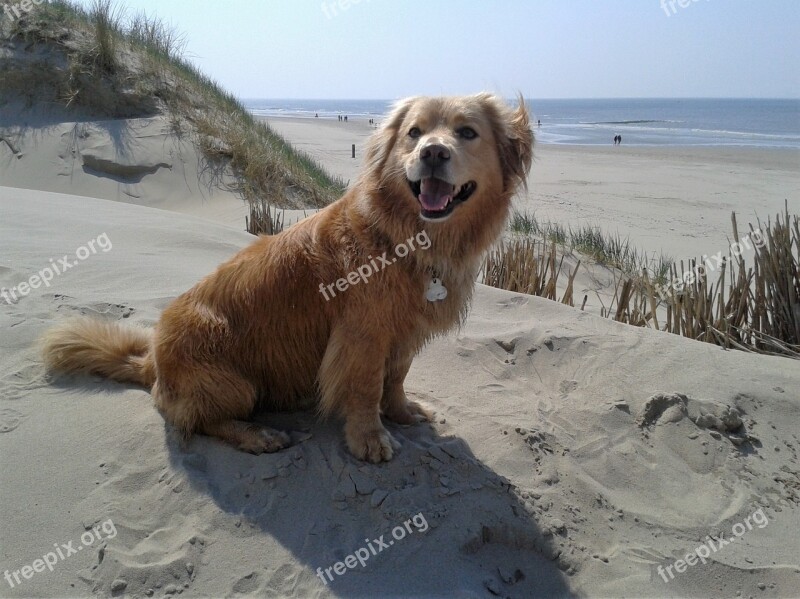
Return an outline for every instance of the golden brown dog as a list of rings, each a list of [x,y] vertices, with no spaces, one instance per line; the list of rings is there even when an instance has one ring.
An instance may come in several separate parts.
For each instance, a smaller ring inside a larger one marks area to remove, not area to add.
[[[340,200],[276,236],[259,238],[170,304],[153,331],[87,319],[69,320],[44,335],[44,360],[52,371],[92,373],[149,387],[163,417],[187,436],[197,432],[216,437],[242,450],[255,453],[276,451],[290,443],[287,434],[246,421],[257,405],[287,409],[304,398],[317,397],[320,412],[344,415],[347,446],[356,457],[373,462],[391,459],[395,443],[380,418],[407,425],[427,419],[426,410],[406,397],[403,384],[412,360],[427,341],[464,321],[483,253],[499,236],[507,220],[512,194],[525,181],[532,157],[533,137],[524,103],[514,110],[491,94],[444,98],[418,97],[400,101],[369,142],[362,177]]]

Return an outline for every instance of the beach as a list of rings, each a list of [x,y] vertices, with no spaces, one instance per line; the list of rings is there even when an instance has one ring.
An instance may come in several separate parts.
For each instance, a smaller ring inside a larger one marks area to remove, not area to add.
[[[788,206],[790,212],[797,210],[800,185],[800,151],[789,149],[725,147],[664,147],[588,146],[542,143],[534,146],[534,161],[525,189],[519,192],[513,204],[516,211],[533,216],[542,224],[553,223],[565,230],[598,229],[607,239],[618,238],[650,263],[652,271],[662,259],[675,261],[680,273],[682,262],[688,272],[692,261],[707,265],[706,275],[713,284],[721,275],[720,257],[728,257],[733,241],[732,213],[736,213],[739,238],[749,240],[754,230]],[[346,123],[331,119],[276,117],[265,119],[272,128],[327,167],[331,173],[352,184],[357,178],[366,142],[374,129],[363,119],[352,119]],[[620,272],[575,253],[558,249],[564,259],[558,284],[559,295],[564,292],[571,272],[578,266],[574,281],[575,304],[598,316],[613,303]],[[753,257],[753,243],[742,244],[742,255],[749,260]],[[287,223],[302,218],[303,214],[292,210],[287,217]],[[663,323],[664,311],[659,309],[659,317]],[[356,159],[350,152],[355,143]]]
[[[764,220],[783,210],[785,200],[789,201],[790,212],[798,207],[797,191],[800,187],[800,151],[787,149],[716,147],[638,147],[614,146],[610,143],[606,146],[581,146],[554,144],[537,144],[534,149],[534,162],[528,181],[528,190],[520,193],[515,203],[516,209],[534,214],[540,222],[551,222],[576,228],[586,224],[599,227],[606,234],[617,234],[629,240],[632,246],[653,255],[664,254],[678,261],[714,254],[721,250],[726,254],[732,236],[731,213],[735,211],[742,229],[757,216]],[[329,170],[346,181],[354,181],[359,171],[365,142],[373,129],[362,119],[341,123],[333,119],[269,118],[268,124],[299,148],[325,163]],[[356,144],[356,159],[351,159],[351,144]]]
[[[274,454],[249,456],[201,436],[184,443],[154,409],[147,391],[94,378],[53,379],[43,371],[35,341],[45,329],[69,315],[84,314],[151,327],[169,302],[253,239],[244,229],[237,195],[197,176],[199,159],[188,145],[168,167],[145,173],[168,159],[176,142],[158,116],[125,129],[144,132],[131,153],[119,157],[95,126],[79,142],[93,165],[124,163],[136,180],[99,176],[71,158],[51,167],[64,133],[75,127],[66,114],[55,128],[51,118],[39,127],[31,116],[25,134],[11,138],[16,154],[0,145],[0,236],[3,240],[0,287],[29,290],[12,303],[1,302],[0,455],[2,465],[0,597],[124,596],[481,597],[584,596],[791,596],[800,586],[797,531],[800,368],[791,360],[739,352],[610,321],[570,306],[479,285],[466,326],[428,345],[410,368],[406,391],[437,413],[433,424],[389,428],[402,445],[393,461],[376,466],[358,462],[346,451],[337,419],[319,422],[312,411],[257,415],[257,419],[292,433],[293,446]],[[797,154],[757,150],[585,148],[541,144],[519,208],[567,226],[586,222],[629,237],[644,250],[687,257],[726,248],[731,209],[740,214],[740,225],[755,212],[764,218],[798,197]],[[354,182],[371,127],[360,121],[270,119],[270,126],[344,180]],[[41,285],[41,273],[62,256],[76,264]],[[736,542],[715,544],[720,535]]]
[[[310,599],[791,598],[800,594],[800,150],[797,10],[786,3],[709,2],[613,3],[403,3],[324,0],[322,6],[263,2],[217,3],[0,0],[0,598],[295,598]],[[498,97],[408,106],[403,118],[408,189],[392,155],[344,209],[298,230],[294,225],[358,186],[370,139],[401,97],[471,94],[486,89]],[[516,180],[529,160],[524,111],[504,111],[502,99],[525,104],[535,137],[532,166],[504,230],[488,193]],[[488,229],[499,235],[482,267],[470,248]],[[448,315],[464,317],[458,326],[427,341],[420,332]],[[102,321],[69,338],[53,332],[76,316]],[[421,423],[405,411],[403,394],[430,418]],[[377,449],[378,419],[397,444]],[[432,123],[445,123],[456,134],[434,141]],[[452,38],[444,45],[428,33],[434,22]],[[706,276],[686,287],[679,276],[701,272]],[[410,365],[400,356],[425,341]],[[96,331],[141,328],[116,337]],[[348,427],[332,407],[347,407]]]

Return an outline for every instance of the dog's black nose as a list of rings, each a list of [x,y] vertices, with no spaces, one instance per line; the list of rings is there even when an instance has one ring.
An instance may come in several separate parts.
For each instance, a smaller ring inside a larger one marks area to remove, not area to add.
[[[438,144],[431,144],[422,148],[421,153],[421,160],[428,166],[435,168],[450,160],[450,151],[445,146]]]

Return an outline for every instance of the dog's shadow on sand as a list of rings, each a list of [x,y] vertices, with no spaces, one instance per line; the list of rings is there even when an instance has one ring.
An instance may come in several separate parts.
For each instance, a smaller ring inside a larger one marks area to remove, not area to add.
[[[227,519],[232,528],[275,539],[301,565],[291,568],[294,579],[283,588],[326,590],[335,597],[562,597],[575,596],[567,583],[573,563],[562,547],[564,530],[552,530],[534,519],[534,500],[480,461],[461,438],[440,435],[435,425],[424,424],[408,427],[386,426],[401,445],[391,462],[374,465],[358,461],[346,450],[340,421],[319,422],[312,411],[259,414],[254,418],[281,430],[292,431],[293,445],[277,453],[252,456],[205,437],[195,437],[186,444],[167,426],[169,455],[173,468],[184,472],[196,491],[208,494],[223,512],[235,517]],[[273,573],[257,569],[268,560],[260,556],[251,566],[256,568],[239,589],[260,596],[276,590],[268,579]]]

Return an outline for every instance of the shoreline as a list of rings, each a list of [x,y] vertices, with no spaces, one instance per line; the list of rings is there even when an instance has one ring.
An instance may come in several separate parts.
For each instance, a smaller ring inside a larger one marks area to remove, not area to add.
[[[728,150],[732,152],[752,150],[756,151],[777,152],[797,155],[798,167],[800,167],[800,148],[791,147],[782,145],[774,146],[743,144],[676,144],[631,143],[624,140],[622,146],[616,146],[612,143],[603,144],[597,143],[572,143],[560,141],[545,141],[537,139],[535,145],[540,146],[570,148],[605,148],[610,147],[616,150],[628,148],[651,150],[695,150],[724,151]],[[346,126],[351,125],[359,125],[377,129],[385,115],[379,115],[375,117],[357,116],[351,116],[346,124],[329,115],[316,117],[312,116],[288,115],[263,115],[251,113],[256,120],[270,123],[277,122],[283,122],[301,125],[312,124],[326,125],[331,124]],[[540,129],[533,126],[533,133],[535,138]],[[376,123],[372,126],[367,122],[371,117]]]

